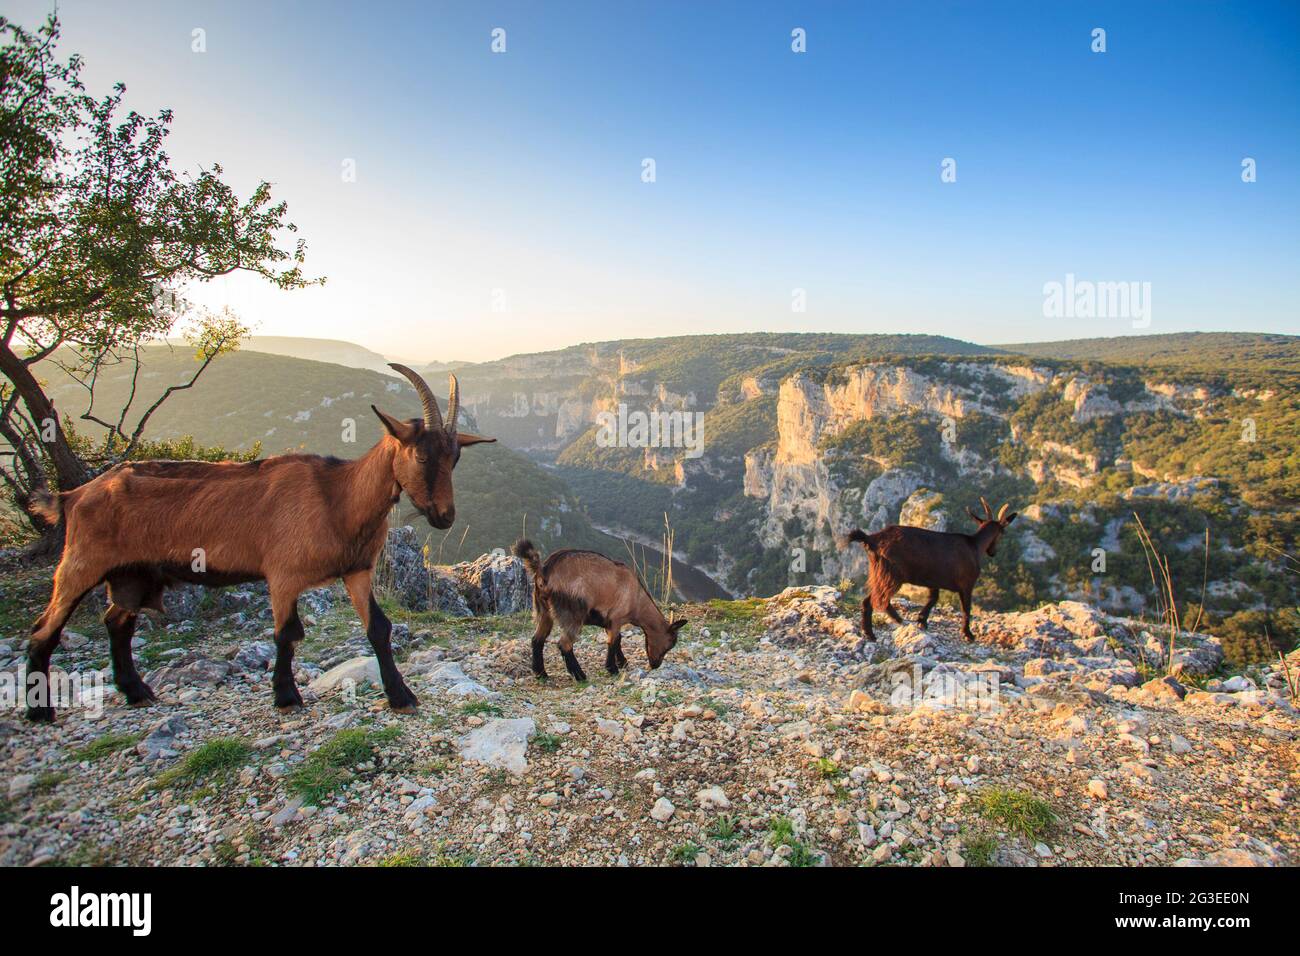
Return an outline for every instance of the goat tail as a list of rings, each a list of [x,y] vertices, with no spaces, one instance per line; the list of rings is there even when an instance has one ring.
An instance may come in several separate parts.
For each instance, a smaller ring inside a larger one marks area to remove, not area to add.
[[[515,556],[521,558],[536,582],[540,583],[542,578],[541,563],[541,554],[530,540],[521,538],[513,546],[512,550]]]
[[[63,518],[62,494],[43,491],[35,491],[26,503],[26,509],[30,513],[44,521],[51,527],[58,525]]]
[[[903,583],[903,576],[897,566],[879,553],[872,551],[867,587],[871,604],[875,609],[883,611],[888,608],[892,599]]]
[[[846,545],[854,542],[861,543],[869,551],[874,553],[876,549],[875,543],[872,536],[868,534],[861,529],[854,529],[847,534],[844,540]]]

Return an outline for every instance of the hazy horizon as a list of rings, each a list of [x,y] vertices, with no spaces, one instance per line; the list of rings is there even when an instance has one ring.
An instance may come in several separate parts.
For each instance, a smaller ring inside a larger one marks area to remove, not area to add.
[[[176,111],[168,152],[181,170],[222,162],[227,180],[244,195],[266,178],[307,241],[307,272],[329,277],[325,287],[282,293],[249,276],[228,277],[186,291],[197,304],[235,309],[256,334],[334,339],[421,361],[477,361],[610,339],[739,332],[929,333],[989,344],[1190,331],[1300,332],[1300,285],[1300,56],[1294,47],[1300,12],[1294,5],[1032,4],[919,4],[871,9],[665,4],[650,10],[572,3],[545,9],[523,2],[430,8],[402,2],[368,7],[138,2],[131,7],[63,0],[61,53],[85,56],[87,89],[101,95],[121,79],[131,109]],[[1142,315],[1047,315],[1046,284],[1133,283],[1144,290]],[[10,0],[7,15],[31,28],[54,7],[50,0]],[[1091,51],[1093,29],[1106,29],[1106,52]],[[792,51],[792,29],[806,30],[806,53]],[[505,29],[505,53],[490,50],[495,28]],[[956,182],[941,181],[944,160],[955,159]],[[1258,180],[1242,182],[1242,162],[1254,161]],[[654,159],[655,182],[642,181],[644,159]]]
[[[480,364],[498,361],[519,355],[558,351],[579,346],[597,345],[633,338],[647,340],[716,335],[749,334],[745,332],[690,332],[659,336],[625,336],[620,338],[576,341],[552,344],[537,350],[510,350],[477,359],[464,359],[454,356],[428,358],[417,354],[393,353],[371,348],[362,341],[307,335],[275,335],[253,332],[248,339],[286,339],[309,340],[353,346],[371,351],[387,360],[419,365],[439,363],[448,364]],[[1240,329],[1208,329],[1177,332],[1144,333],[1136,331],[1126,336],[1083,336],[1072,339],[1025,340],[1017,342],[979,342],[954,336],[945,337],[992,349],[1006,348],[1019,345],[1041,345],[1109,338],[1149,338],[1167,335],[1190,334],[1218,334],[1277,335],[1300,339],[1298,334]],[[751,331],[777,335],[804,334],[803,330],[773,329]],[[824,334],[861,335],[884,334],[903,334],[932,335],[937,333],[905,333],[837,332]],[[244,348],[257,352],[256,344],[246,341]]]

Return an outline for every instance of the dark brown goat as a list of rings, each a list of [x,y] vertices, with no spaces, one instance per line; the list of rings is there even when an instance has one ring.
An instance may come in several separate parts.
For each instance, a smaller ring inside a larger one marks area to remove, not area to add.
[[[33,509],[51,523],[62,522],[66,539],[49,606],[33,626],[28,655],[28,718],[40,721],[55,717],[48,691],[48,666],[66,620],[89,591],[107,581],[109,605],[104,620],[110,636],[115,683],[131,704],[146,703],[155,695],[135,669],[130,643],[141,608],[160,609],[163,589],[181,582],[217,586],[266,579],[278,644],[273,683],[275,705],[287,708],[303,704],[292,673],[293,645],[305,635],[296,606],[301,591],[341,578],[377,657],[386,696],[393,710],[412,711],[418,702],[397,671],[390,644],[391,625],[372,596],[372,572],[386,538],[388,513],[403,492],[435,528],[450,528],[455,514],[451,476],[462,447],[495,440],[456,431],[460,389],[452,375],[447,424],[428,385],[412,369],[392,365],[414,385],[424,408],[424,419],[398,420],[372,407],[387,432],[363,457],[352,461],[297,454],[244,463],[150,461],[117,465],[81,487],[36,501]]]
[[[543,649],[554,624],[559,622],[561,633],[558,644],[567,669],[576,681],[588,680],[573,652],[573,644],[585,624],[604,628],[607,636],[606,670],[613,676],[628,665],[621,647],[621,629],[630,623],[644,632],[646,653],[651,668],[658,668],[666,655],[677,642],[678,632],[686,623],[685,619],[668,622],[632,568],[595,552],[569,549],[554,552],[543,561],[536,547],[524,538],[514,544],[514,553],[524,561],[533,577],[536,630],[532,640],[532,672],[539,678],[547,678],[543,660]]]
[[[862,631],[873,639],[872,608],[886,614],[900,624],[902,618],[891,600],[903,583],[929,588],[928,598],[917,619],[924,628],[942,589],[957,592],[963,609],[963,635],[970,641],[975,640],[970,628],[972,591],[980,574],[983,555],[994,556],[997,541],[1018,513],[1006,514],[1009,505],[1003,505],[995,518],[987,502],[981,497],[984,514],[982,518],[969,508],[968,512],[980,525],[974,534],[948,533],[915,527],[892,525],[872,535],[856,529],[847,536],[848,541],[862,543],[869,556],[868,592],[862,603]]]

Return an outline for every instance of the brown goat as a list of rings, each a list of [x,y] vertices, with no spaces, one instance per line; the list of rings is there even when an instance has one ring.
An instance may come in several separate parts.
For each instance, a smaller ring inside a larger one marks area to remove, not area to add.
[[[885,613],[900,624],[902,617],[892,603],[892,599],[903,583],[929,588],[928,598],[917,619],[924,628],[942,589],[957,592],[963,609],[963,634],[970,642],[975,639],[970,627],[972,592],[981,571],[981,560],[984,555],[995,556],[996,542],[1018,513],[1006,514],[1009,505],[1003,505],[995,518],[986,500],[980,497],[985,514],[982,518],[969,508],[968,512],[980,525],[974,534],[938,532],[918,527],[892,525],[872,535],[855,528],[847,537],[848,542],[861,542],[869,555],[868,593],[862,602],[861,627],[867,636],[874,639],[872,609]]]
[[[451,375],[447,424],[428,385],[408,367],[392,365],[414,385],[424,408],[424,419],[398,420],[372,406],[387,432],[363,457],[350,461],[297,453],[245,463],[154,461],[123,463],[70,491],[43,497],[32,509],[51,523],[61,522],[66,536],[49,606],[33,626],[28,655],[28,719],[54,720],[48,693],[48,666],[66,620],[89,591],[107,581],[109,605],[104,620],[110,636],[115,683],[131,704],[142,704],[155,697],[134,666],[131,642],[141,608],[161,609],[162,591],[184,581],[213,587],[265,579],[268,585],[278,648],[272,684],[277,707],[302,706],[292,671],[293,645],[305,635],[296,606],[301,591],[341,578],[375,652],[388,702],[395,711],[412,711],[418,703],[395,666],[390,643],[391,625],[372,596],[372,569],[386,539],[388,512],[404,493],[435,528],[450,528],[455,514],[451,476],[462,447],[495,440],[457,431],[459,384]]]
[[[543,561],[536,547],[524,538],[515,543],[513,552],[522,559],[533,576],[536,631],[532,639],[532,671],[539,679],[547,678],[543,660],[544,645],[556,621],[560,626],[559,647],[569,674],[577,681],[588,680],[573,652],[573,644],[585,624],[604,628],[607,636],[606,671],[615,676],[628,664],[621,647],[621,629],[629,623],[643,630],[649,667],[658,669],[667,653],[676,644],[679,630],[687,623],[684,619],[668,622],[632,568],[592,551],[566,549],[554,552]]]

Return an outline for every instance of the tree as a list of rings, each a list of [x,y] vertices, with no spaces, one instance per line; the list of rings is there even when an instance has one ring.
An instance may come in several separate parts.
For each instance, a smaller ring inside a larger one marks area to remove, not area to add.
[[[94,409],[94,386],[103,368],[133,361],[137,381],[142,348],[166,338],[191,312],[181,293],[186,285],[241,271],[257,274],[284,290],[317,283],[302,273],[306,244],[299,238],[287,249],[281,242],[296,231],[283,201],[275,202],[265,181],[243,200],[223,180],[220,164],[192,173],[176,172],[164,147],[173,114],[166,109],[151,117],[123,108],[124,85],[98,99],[87,93],[81,81],[82,60],[76,54],[63,62],[54,54],[60,25],[53,15],[33,33],[0,16],[0,376],[0,437],[7,446],[0,461],[0,476],[20,506],[50,478],[64,491],[86,482],[97,469],[132,455],[154,410],[175,390],[190,387],[217,356],[236,347],[246,330],[232,314],[198,316],[188,332],[200,366],[189,382],[171,387],[130,427],[126,421],[132,403],[112,414]],[[60,418],[38,374],[37,364],[49,359],[87,389],[88,401],[81,418],[107,429],[97,460],[90,460],[69,437],[69,417]]]

